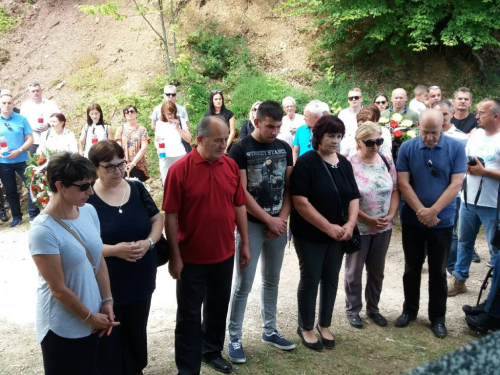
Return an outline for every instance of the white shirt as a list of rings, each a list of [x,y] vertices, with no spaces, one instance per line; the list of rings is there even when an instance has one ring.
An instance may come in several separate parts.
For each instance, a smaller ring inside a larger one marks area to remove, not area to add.
[[[410,109],[416,112],[420,115],[422,111],[426,110],[427,108],[425,104],[419,101],[415,98],[409,102],[409,109]]]
[[[466,147],[466,156],[471,156],[480,157],[484,160],[486,169],[500,170],[500,133],[490,136],[486,136],[484,129],[477,129],[470,137]],[[467,175],[467,203],[470,205],[474,203],[478,190],[481,179],[483,179],[482,191],[481,191],[477,205],[479,206],[496,208],[498,195],[499,181],[488,177],[473,175]],[[462,201],[464,201],[464,196],[462,193]]]
[[[49,129],[41,134],[40,143],[37,153],[45,153],[47,150],[53,152],[60,152],[64,151],[73,152],[78,152],[77,142],[74,133],[68,129],[64,128],[62,134],[57,134],[55,130],[49,127]]]
[[[164,121],[158,121],[156,125],[155,132],[155,139],[158,140],[158,137],[163,137],[165,145],[165,151],[166,157],[177,157],[185,155],[186,153],[184,146],[182,143],[182,139],[174,123],[162,122]],[[183,118],[181,116],[181,127],[184,131],[187,128]]]
[[[340,111],[338,115],[339,119],[344,123],[345,129],[345,133],[344,137],[341,142],[340,146],[342,151],[340,152],[347,157],[350,153],[347,151],[344,152],[344,150],[349,150],[353,148],[356,149],[356,144],[354,136],[358,126],[357,119],[357,115],[359,111],[355,113],[351,112],[350,107],[349,107]]]
[[[44,126],[39,127],[38,118],[43,116],[43,124],[48,124],[51,115],[55,113],[59,113],[60,111],[56,103],[53,101],[46,99],[42,99],[42,103],[37,104],[30,100],[25,101],[21,106],[20,110],[20,114],[26,117],[30,125],[33,130],[37,130]],[[41,132],[33,131],[33,137],[34,141],[33,144],[38,145],[40,144]]]
[[[277,138],[282,140],[288,143],[292,148],[293,146],[294,135],[297,128],[305,124],[305,119],[304,115],[298,114],[296,113],[293,121],[286,114],[282,120],[282,125],[278,134]],[[291,133],[291,130],[294,130],[294,134]]]
[[[97,136],[97,140],[99,141],[108,139],[108,130],[110,126],[106,124],[102,125],[90,124],[92,125],[85,124],[82,129],[82,133],[86,134],[84,146],[84,157],[88,157],[89,150],[92,146],[92,138],[94,134]]]
[[[185,122],[189,122],[188,115],[186,109],[182,106],[176,103],[175,103],[177,110],[177,115],[184,119]],[[163,102],[155,107],[152,114],[150,118],[153,121],[159,121],[161,113],[161,108],[163,104]]]

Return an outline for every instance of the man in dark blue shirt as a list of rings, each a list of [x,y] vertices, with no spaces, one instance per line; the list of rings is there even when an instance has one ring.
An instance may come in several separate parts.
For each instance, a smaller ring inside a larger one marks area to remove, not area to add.
[[[425,248],[427,243],[429,271],[429,316],[435,336],[441,338],[447,337],[445,322],[447,291],[446,269],[447,259],[451,244],[456,202],[455,198],[460,190],[466,167],[465,152],[462,143],[449,137],[444,137],[441,132],[444,121],[442,113],[434,109],[428,109],[421,113],[418,125],[421,135],[403,143],[400,149],[397,162],[398,184],[401,192],[405,199],[401,215],[403,249],[405,256],[405,269],[403,281],[405,300],[402,313],[395,323],[396,327],[406,327],[410,320],[415,320],[419,309],[420,286],[422,266],[425,259]]]

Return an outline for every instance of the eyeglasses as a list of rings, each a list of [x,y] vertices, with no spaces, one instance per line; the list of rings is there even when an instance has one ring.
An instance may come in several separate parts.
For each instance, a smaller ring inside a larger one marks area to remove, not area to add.
[[[309,142],[307,146],[308,147],[312,146],[311,145],[312,137],[309,137]]]
[[[164,93],[165,96],[170,97],[176,97],[176,93]]]
[[[374,145],[380,146],[384,143],[384,139],[383,138],[379,138],[375,140],[370,139],[366,140],[361,140],[362,143],[364,143],[366,147],[371,147],[376,146]]]
[[[211,90],[212,95],[213,94],[222,93],[222,90],[218,89],[214,90]]]
[[[433,165],[432,161],[429,159],[427,163],[427,165],[431,170],[431,174],[433,177],[437,177],[438,175],[437,171]]]
[[[380,105],[384,105],[388,102],[386,101],[376,101],[375,104]]]
[[[360,99],[360,96],[350,96],[352,97],[348,97],[348,99],[349,101],[358,100]]]
[[[9,131],[13,131],[12,127],[6,122],[5,123],[6,128],[7,127]]]
[[[114,164],[103,165],[99,165],[100,167],[105,168],[108,173],[113,173],[115,172],[117,168],[121,171],[123,171],[126,167],[127,163],[124,161],[123,161],[118,164],[114,165]]]
[[[70,183],[70,185],[78,187],[81,192],[85,192],[86,191],[91,187],[93,188],[94,184],[95,186],[95,181],[93,181],[90,183],[78,184]]]
[[[131,114],[136,113],[136,111],[132,109],[128,110],[126,110],[125,109],[124,114]]]

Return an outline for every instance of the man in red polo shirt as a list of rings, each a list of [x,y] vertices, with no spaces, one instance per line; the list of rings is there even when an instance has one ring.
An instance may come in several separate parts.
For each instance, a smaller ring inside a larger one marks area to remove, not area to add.
[[[228,126],[220,119],[215,117],[205,117],[199,123],[197,129],[197,146],[187,155],[172,166],[166,180],[164,194],[165,228],[170,248],[169,272],[173,278],[177,280],[177,301],[178,305],[175,334],[175,354],[176,364],[180,375],[199,374],[202,360],[219,372],[228,373],[232,372],[232,366],[223,358],[221,353],[224,346],[226,319],[231,290],[235,248],[234,230],[236,225],[243,242],[239,257],[240,268],[245,268],[250,262],[245,193],[241,184],[239,168],[235,162],[224,155],[229,133]],[[203,323],[201,317],[201,309],[203,303]]]

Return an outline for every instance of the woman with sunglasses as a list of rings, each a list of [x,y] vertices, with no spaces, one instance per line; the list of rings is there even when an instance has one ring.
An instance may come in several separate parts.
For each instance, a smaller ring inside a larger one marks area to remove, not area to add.
[[[175,103],[171,101],[167,101],[162,104],[160,117],[155,128],[155,145],[159,158],[159,164],[162,186],[166,179],[169,168],[186,154],[186,150],[184,146],[183,142],[191,143],[192,138],[188,127],[183,118],[177,115],[177,108]]]
[[[145,127],[137,123],[137,108],[132,105],[127,105],[122,111],[127,122],[117,129],[115,136],[116,142],[123,147],[125,154],[125,160],[127,164],[125,170],[130,177],[136,178],[143,182],[149,179],[146,159],[146,155],[149,139],[147,131]]]
[[[100,233],[103,244],[103,253],[109,270],[111,289],[113,295],[116,318],[121,323],[120,327],[102,341],[99,348],[98,369],[108,375],[139,375],[147,365],[147,336],[146,331],[152,294],[155,288],[157,257],[154,247],[161,237],[163,226],[163,219],[149,193],[141,182],[123,179],[127,164],[124,151],[115,141],[106,140],[96,143],[89,151],[89,158],[97,170],[98,177],[95,187],[95,193],[88,202],[95,207],[100,221]]]
[[[86,157],[88,156],[88,152],[91,146],[95,143],[102,140],[107,139],[114,140],[113,136],[112,127],[105,122],[102,110],[99,104],[93,103],[87,107],[87,123],[83,126],[81,135],[78,144],[78,152],[82,155]]]
[[[300,268],[300,279],[298,289],[298,327],[297,332],[305,346],[313,350],[332,349],[335,345],[335,340],[329,328],[331,324],[333,310],[337,292],[339,275],[344,255],[345,244],[352,236],[358,214],[359,194],[351,165],[345,157],[336,152],[345,131],[345,125],[337,116],[323,116],[316,122],[312,139],[313,149],[298,158],[291,176],[291,190],[294,207],[289,220]],[[315,312],[318,289],[320,284],[318,321],[315,326]],[[314,327],[319,332],[321,343],[315,335]]]
[[[236,134],[235,121],[234,113],[226,108],[224,102],[224,98],[221,90],[212,90],[209,99],[209,111],[205,112],[204,116],[215,116],[219,117],[228,125],[229,129],[229,136],[227,142],[227,146],[225,150],[225,154],[227,155],[229,149],[234,139]]]
[[[388,98],[384,93],[378,93],[375,97],[373,103],[379,108],[380,112],[382,112],[387,109],[389,105]]]
[[[43,132],[40,139],[40,145],[37,151],[38,154],[47,153],[48,151],[53,152],[67,151],[70,152],[78,152],[77,142],[73,132],[65,128],[66,122],[66,117],[61,113],[55,113],[51,115],[49,120],[50,126],[47,131]]]
[[[255,130],[254,121],[255,117],[256,119],[256,115],[259,105],[263,102],[259,101],[258,101],[253,104],[249,113],[249,120],[244,121],[242,125],[241,124],[240,135],[240,140],[253,133],[254,128]]]
[[[346,310],[348,321],[354,328],[363,328],[363,322],[359,314],[362,307],[362,276],[365,265],[367,274],[365,292],[367,317],[383,328],[387,325],[387,320],[380,314],[378,306],[380,298],[384,276],[385,260],[392,233],[393,219],[397,212],[400,200],[400,195],[397,185],[397,172],[390,153],[380,154],[380,149],[384,142],[381,126],[369,121],[359,125],[355,135],[358,150],[356,154],[347,158],[351,163],[360,195],[358,218],[357,224],[361,235],[361,251],[346,255],[345,276]]]
[[[107,266],[102,254],[103,245],[99,233],[99,221],[95,208],[86,203],[92,194],[96,173],[95,169],[90,161],[77,153],[61,152],[51,156],[47,169],[47,177],[52,196],[47,206],[33,221],[29,234],[29,245],[31,254],[39,273],[39,284],[37,292],[37,340],[41,345],[45,374],[50,375],[68,374],[83,375],[99,374],[96,369],[97,349],[99,338],[105,334],[110,335],[113,327],[118,325],[115,319]]]

